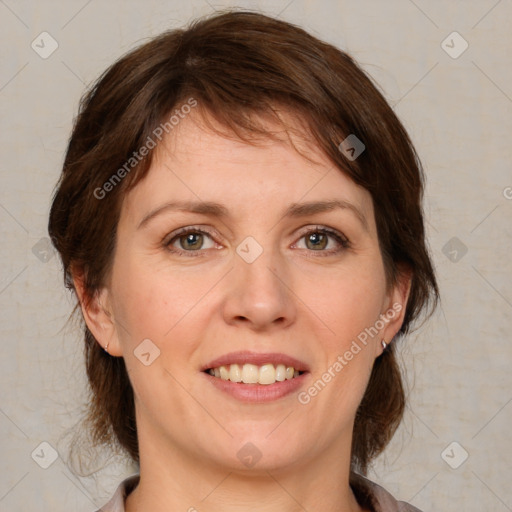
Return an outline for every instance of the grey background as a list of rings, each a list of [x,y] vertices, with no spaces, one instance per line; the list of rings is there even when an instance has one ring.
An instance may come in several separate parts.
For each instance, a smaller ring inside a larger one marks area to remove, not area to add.
[[[407,0],[231,2],[195,1],[42,1],[0,0],[0,112],[2,156],[0,163],[0,267],[1,363],[0,438],[1,446],[0,511],[93,511],[111,494],[121,479],[134,470],[117,459],[99,459],[90,476],[79,478],[66,464],[70,435],[86,399],[80,337],[75,324],[65,324],[74,302],[63,288],[59,260],[48,248],[46,227],[49,204],[80,97],[86,86],[119,56],[158,32],[185,24],[194,17],[228,5],[259,9],[300,25],[352,54],[378,83],[410,133],[426,169],[428,182],[425,205],[429,240],[441,287],[443,304],[431,321],[410,337],[402,352],[409,385],[410,402],[403,425],[370,476],[397,496],[425,511],[512,511],[512,435],[511,315],[512,311],[511,246],[512,181],[510,132],[512,127],[511,4],[510,0],[446,1]],[[40,34],[46,30],[59,45],[55,52],[43,60],[40,54],[51,50],[51,40]],[[450,34],[456,30],[470,46],[461,54],[464,40]]]

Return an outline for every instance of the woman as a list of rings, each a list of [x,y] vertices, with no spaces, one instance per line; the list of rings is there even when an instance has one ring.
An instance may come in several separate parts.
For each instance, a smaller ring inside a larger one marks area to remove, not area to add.
[[[374,84],[348,55],[290,24],[260,14],[228,11],[195,22],[187,29],[167,32],[127,54],[111,67],[83,99],[50,213],[49,232],[63,262],[66,283],[76,293],[84,320],[87,372],[92,391],[89,420],[96,443],[118,443],[138,464],[140,472],[122,483],[103,511],[234,510],[414,511],[418,509],[394,499],[388,492],[365,477],[370,463],[385,448],[403,417],[405,399],[394,347],[423,311],[438,301],[437,283],[426,245],[422,212],[423,172],[407,133]]]

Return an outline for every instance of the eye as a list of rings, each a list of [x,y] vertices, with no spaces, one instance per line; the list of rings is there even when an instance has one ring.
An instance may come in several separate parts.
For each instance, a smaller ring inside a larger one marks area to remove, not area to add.
[[[213,248],[214,245],[210,233],[204,230],[193,227],[188,227],[180,230],[177,233],[173,233],[169,239],[164,242],[165,247],[171,252],[174,252],[179,254],[188,253],[187,256],[197,256],[201,255],[200,250]],[[208,246],[204,247],[205,239],[206,238],[210,239],[213,243]],[[189,254],[197,251],[198,254]]]
[[[210,249],[215,248],[215,242],[213,241],[212,234],[206,230],[191,226],[179,230],[165,239],[164,244],[165,248],[170,252],[181,255],[194,256],[204,256],[202,249]],[[328,228],[317,226],[313,229],[310,229],[301,235],[300,240],[305,240],[306,248],[309,252],[318,252],[320,256],[327,256],[338,253],[350,247],[350,243],[348,239],[338,231]],[[334,248],[329,248],[330,240],[334,240]],[[205,240],[210,242],[205,247]]]
[[[321,256],[327,255],[336,254],[350,247],[350,243],[348,239],[338,231],[323,227],[318,226],[309,230],[301,236],[300,240],[304,239],[305,241],[306,248],[314,252],[318,252],[325,253]],[[333,239],[338,247],[336,247],[325,250],[329,243],[329,239]]]

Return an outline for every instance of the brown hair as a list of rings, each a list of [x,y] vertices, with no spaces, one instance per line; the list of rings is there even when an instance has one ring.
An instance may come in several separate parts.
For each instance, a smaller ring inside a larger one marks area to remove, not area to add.
[[[147,173],[152,160],[153,150],[136,162],[131,160],[155,133],[155,128],[167,122],[174,109],[191,98],[238,137],[248,141],[251,135],[272,136],[257,124],[255,115],[279,118],[274,109],[283,106],[304,121],[311,137],[340,170],[371,193],[388,286],[396,285],[403,267],[412,271],[412,284],[399,337],[410,331],[412,323],[430,303],[432,313],[439,299],[437,283],[425,240],[422,206],[424,176],[420,161],[404,128],[373,82],[348,54],[315,38],[297,26],[255,12],[225,11],[193,22],[188,28],[165,32],[127,54],[107,69],[82,99],[49,215],[49,234],[62,259],[66,286],[74,290],[72,275],[83,274],[86,297],[90,300],[106,282],[112,263],[121,204],[126,191],[135,186]],[[138,448],[133,393],[123,359],[109,356],[98,344],[84,322],[86,364],[91,393],[88,421],[96,443],[117,442],[137,462]],[[352,447],[352,468],[366,474],[369,462],[384,449],[401,421],[405,405],[405,396],[393,342],[375,362],[368,387],[356,415]],[[345,157],[337,147],[350,134],[355,134],[365,144],[365,150],[355,161]]]

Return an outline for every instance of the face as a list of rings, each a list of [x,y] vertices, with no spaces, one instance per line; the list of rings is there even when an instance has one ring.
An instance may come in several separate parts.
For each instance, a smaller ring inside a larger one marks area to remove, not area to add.
[[[307,161],[286,142],[266,141],[254,146],[216,134],[203,126],[192,114],[181,121],[157,153],[149,173],[124,199],[119,222],[113,268],[108,283],[99,296],[103,308],[96,313],[88,311],[86,318],[94,335],[104,346],[108,341],[110,355],[124,358],[135,394],[139,441],[142,455],[145,449],[227,468],[247,469],[259,458],[254,468],[264,470],[295,467],[324,459],[331,453],[349,455],[352,429],[357,407],[362,399],[375,358],[382,354],[381,339],[389,342],[401,326],[407,294],[402,288],[387,290],[370,193],[357,185],[311,146],[307,151],[317,162]],[[171,205],[178,202],[191,204],[178,210]],[[318,204],[332,202],[330,209]],[[301,148],[305,143],[293,140]]]

